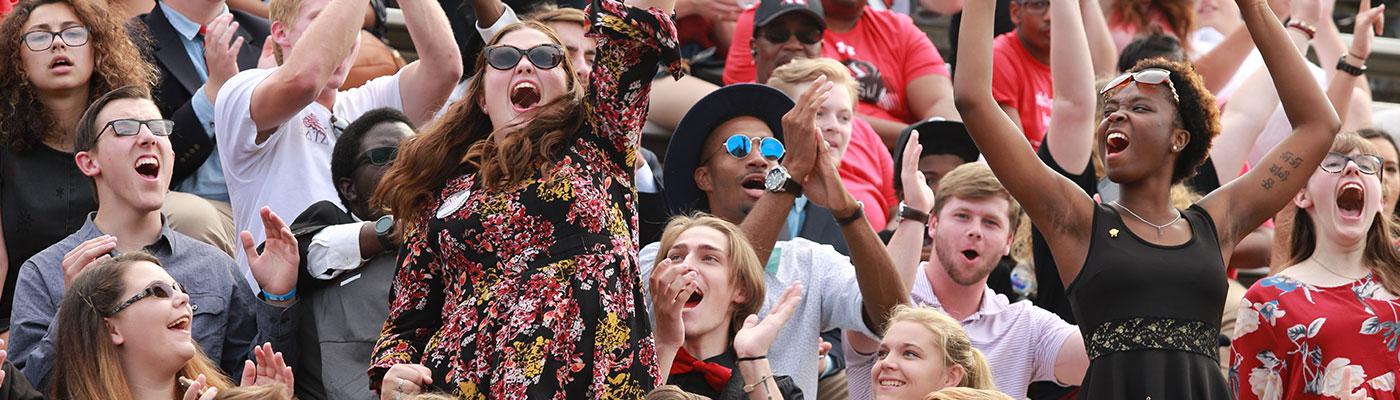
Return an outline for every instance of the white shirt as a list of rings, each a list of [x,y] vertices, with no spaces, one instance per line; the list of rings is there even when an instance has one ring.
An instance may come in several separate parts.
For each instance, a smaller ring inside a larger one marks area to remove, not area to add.
[[[818,347],[821,333],[832,329],[839,328],[876,337],[865,325],[863,317],[863,299],[856,281],[854,268],[849,259],[830,246],[813,242],[802,238],[776,242],[773,251],[779,262],[776,272],[764,271],[765,301],[758,314],[765,317],[780,300],[783,292],[794,282],[801,281],[804,286],[803,296],[792,316],[770,348],[767,356],[775,374],[790,376],[803,393],[815,397],[818,378]],[[650,311],[649,278],[661,244],[657,242],[648,245],[641,250],[638,259],[644,289],[648,290],[647,305]]]
[[[318,279],[327,280],[333,279],[344,272],[357,269],[370,259],[361,258],[361,251],[359,233],[364,223],[352,214],[356,222],[344,224],[326,226],[313,236],[308,246],[306,267],[310,276]]]
[[[996,389],[1017,399],[1026,398],[1028,386],[1034,381],[1048,381],[1067,386],[1055,379],[1054,369],[1059,351],[1067,338],[1078,332],[1077,327],[1067,323],[1051,312],[1035,306],[1029,301],[1010,303],[1006,296],[997,293],[985,287],[978,311],[960,321],[973,346],[986,355]],[[875,360],[875,354],[860,354],[847,346],[844,353],[847,360],[848,393],[851,399],[873,399],[871,375]],[[915,277],[916,281],[911,291],[911,300],[914,305],[943,309],[927,276],[928,262],[922,262]]]
[[[229,192],[236,230],[251,232],[255,243],[262,243],[265,238],[259,210],[265,205],[285,220],[293,218],[317,201],[328,200],[339,204],[338,195],[331,178],[330,167],[331,154],[338,135],[331,121],[332,111],[314,101],[282,125],[261,144],[256,143],[257,127],[251,117],[251,99],[255,88],[277,69],[244,70],[228,80],[218,94],[215,105],[217,146]],[[368,111],[383,107],[402,109],[398,74],[370,80],[361,87],[338,93],[334,106],[334,118],[348,123]],[[235,256],[254,292],[261,290],[247,268],[247,259],[240,250]]]

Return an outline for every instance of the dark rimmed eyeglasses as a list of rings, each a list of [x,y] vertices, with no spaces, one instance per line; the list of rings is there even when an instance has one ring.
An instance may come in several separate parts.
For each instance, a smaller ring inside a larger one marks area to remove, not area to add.
[[[46,31],[31,31],[24,34],[22,39],[28,49],[34,52],[41,52],[50,49],[57,38],[61,39],[66,46],[71,47],[83,46],[89,42],[89,31],[86,27],[80,26],[72,26],[56,32]]]
[[[184,288],[178,283],[170,282],[156,281],[147,286],[145,289],[113,308],[110,312],[106,313],[107,317],[114,315],[135,303],[141,300],[152,296],[164,299],[172,298],[177,293],[185,293]]]
[[[384,166],[393,162],[397,157],[398,147],[380,147],[371,149],[361,154],[357,158],[357,166],[368,164],[376,166]]]
[[[799,42],[806,45],[816,44],[822,40],[823,31],[821,29],[813,28],[790,30],[784,27],[767,27],[762,29],[761,36],[770,43],[777,44],[787,43],[794,34]]]
[[[134,119],[117,119],[108,122],[99,133],[99,135],[109,129],[113,131],[115,135],[120,137],[133,136],[139,134],[141,126],[146,126],[154,136],[169,136],[173,130],[174,121],[163,119],[140,120]]]
[[[1165,84],[1170,91],[1174,103],[1179,103],[1179,96],[1170,79],[1171,71],[1159,68],[1147,68],[1140,71],[1127,73],[1120,75],[1109,82],[1099,93],[1101,97],[1106,98],[1110,97],[1125,87],[1130,83],[1134,82],[1151,85],[1160,85]]]
[[[1319,166],[1321,170],[1331,173],[1339,173],[1343,171],[1346,166],[1347,162],[1353,162],[1361,173],[1369,175],[1375,175],[1381,168],[1383,164],[1383,160],[1378,156],[1367,154],[1351,155],[1347,155],[1335,152],[1329,152]]]
[[[546,70],[554,68],[561,64],[565,56],[565,50],[558,45],[547,43],[534,46],[527,50],[508,45],[499,45],[491,46],[485,49],[487,63],[493,68],[499,70],[508,70],[514,68],[519,62],[521,58],[527,58],[537,68]]]

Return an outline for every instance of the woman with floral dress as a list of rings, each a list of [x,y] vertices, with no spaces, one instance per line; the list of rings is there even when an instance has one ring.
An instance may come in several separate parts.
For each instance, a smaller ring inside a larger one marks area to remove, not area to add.
[[[547,26],[532,22],[515,23],[498,32],[478,58],[479,70],[468,83],[468,94],[425,132],[407,142],[376,195],[396,216],[403,244],[388,317],[370,364],[371,381],[386,399],[423,390],[445,391],[462,398],[640,398],[653,387],[658,371],[637,265],[634,165],[651,82],[659,62],[665,62],[676,77],[681,73],[671,12],[674,0],[628,0],[631,5],[652,7],[646,10],[628,7],[615,0],[594,0],[590,6],[592,35],[599,41],[596,61],[587,91],[576,79],[558,38]]]
[[[1293,199],[1297,209],[1291,236],[1290,268],[1256,283],[1241,302],[1231,351],[1230,378],[1240,399],[1397,399],[1396,383],[1400,368],[1400,303],[1395,294],[1400,292],[1400,253],[1391,245],[1393,221],[1383,217],[1381,174],[1382,162],[1371,143],[1353,133],[1339,135],[1320,167],[1308,180],[1306,189]]]

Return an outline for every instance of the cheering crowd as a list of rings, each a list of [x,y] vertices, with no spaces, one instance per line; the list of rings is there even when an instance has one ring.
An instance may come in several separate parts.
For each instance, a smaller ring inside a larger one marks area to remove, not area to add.
[[[1400,399],[1400,153],[1367,77],[1367,61],[1387,27],[1383,1],[1272,0],[103,0],[0,0],[0,274],[5,282],[0,314],[0,399],[517,399]],[[410,58],[388,45],[390,15],[400,15],[412,45]],[[951,31],[928,33],[913,23],[918,12],[952,15]],[[931,38],[945,35],[953,49],[942,55]]]

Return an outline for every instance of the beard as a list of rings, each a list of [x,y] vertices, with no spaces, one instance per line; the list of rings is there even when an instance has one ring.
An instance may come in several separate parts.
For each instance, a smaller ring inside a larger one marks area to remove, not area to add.
[[[949,277],[957,284],[963,286],[970,286],[980,284],[988,277],[1001,257],[994,257],[989,253],[979,253],[978,258],[971,267],[967,269],[957,267],[961,262],[961,252],[956,251],[949,245],[936,241],[935,246],[935,252],[940,263]]]

